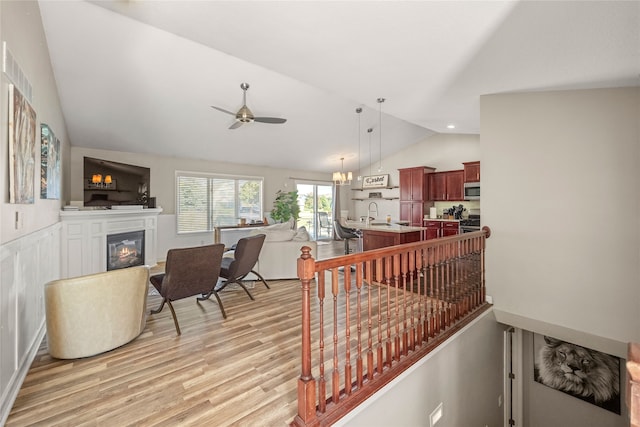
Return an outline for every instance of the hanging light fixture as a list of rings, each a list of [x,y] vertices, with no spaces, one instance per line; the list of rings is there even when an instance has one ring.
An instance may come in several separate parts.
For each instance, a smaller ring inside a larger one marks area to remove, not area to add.
[[[378,98],[377,101],[379,104],[379,163],[378,172],[382,172],[383,169],[381,160],[382,156],[382,115],[381,111],[382,107],[382,104],[385,100],[385,98]]]
[[[358,130],[357,128],[358,134],[358,172],[357,181],[362,181],[361,168],[361,131],[360,115],[363,109],[359,107],[355,110],[358,115]]]
[[[373,132],[373,128],[368,128],[367,130],[369,137],[369,164],[370,162],[369,169],[369,176],[373,175],[372,174],[372,169],[371,171],[372,163],[372,159],[371,140],[371,133]]]
[[[333,180],[335,185],[350,185],[352,180],[352,172],[349,172],[345,173],[344,170],[344,157],[340,157],[342,158],[340,159],[342,163],[341,171],[335,172],[333,174]]]

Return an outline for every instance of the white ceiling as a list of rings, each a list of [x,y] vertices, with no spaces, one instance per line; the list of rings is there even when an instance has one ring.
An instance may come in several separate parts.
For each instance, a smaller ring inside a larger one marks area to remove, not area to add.
[[[116,0],[112,1],[40,1],[42,18],[71,145],[78,146],[328,172],[339,168],[339,157],[345,157],[345,169],[353,170],[358,164],[358,117],[354,110],[361,105],[361,154],[363,166],[371,153],[377,160],[381,141],[383,157],[437,132],[479,133],[479,96],[484,94],[539,90],[640,85],[640,1],[568,2],[466,1],[168,1]],[[246,102],[256,116],[286,117],[289,121],[280,125],[256,123],[229,130],[234,117],[210,108],[211,104],[235,112],[242,106],[241,82],[251,83]],[[382,138],[380,138],[378,97],[387,98],[382,105]],[[457,125],[455,130],[446,129],[449,122]],[[375,128],[368,136],[365,128]]]

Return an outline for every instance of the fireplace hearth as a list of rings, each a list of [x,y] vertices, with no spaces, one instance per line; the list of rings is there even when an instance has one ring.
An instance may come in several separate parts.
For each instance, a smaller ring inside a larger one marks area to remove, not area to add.
[[[137,266],[145,264],[144,247],[145,249],[145,230],[107,235],[107,271]]]

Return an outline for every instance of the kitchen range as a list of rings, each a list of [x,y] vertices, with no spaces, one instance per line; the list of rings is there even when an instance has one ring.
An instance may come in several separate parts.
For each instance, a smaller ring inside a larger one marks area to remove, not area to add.
[[[463,233],[473,232],[476,231],[480,231],[480,209],[470,209],[469,214],[467,219],[462,219],[460,222],[460,231]]]

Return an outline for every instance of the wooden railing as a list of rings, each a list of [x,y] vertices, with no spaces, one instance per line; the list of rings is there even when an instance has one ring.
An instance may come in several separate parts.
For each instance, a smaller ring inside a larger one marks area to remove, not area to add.
[[[301,280],[302,300],[302,358],[301,375],[298,381],[298,413],[291,426],[316,426],[331,425],[488,308],[485,298],[484,273],[485,241],[490,235],[489,227],[481,231],[358,253],[320,261],[313,260],[309,247],[303,247],[298,263],[298,275]]]

